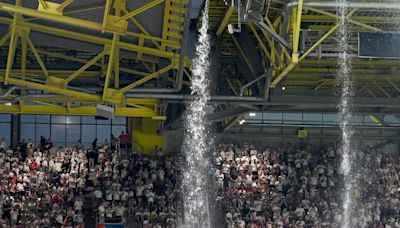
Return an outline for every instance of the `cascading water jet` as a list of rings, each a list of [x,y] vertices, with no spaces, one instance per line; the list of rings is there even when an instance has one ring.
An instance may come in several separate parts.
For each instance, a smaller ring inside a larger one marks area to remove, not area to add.
[[[208,154],[210,142],[208,136],[208,126],[206,116],[208,101],[210,97],[209,92],[209,84],[208,75],[210,64],[209,56],[210,52],[210,37],[208,33],[209,22],[208,15],[209,0],[206,0],[201,19],[201,26],[199,30],[198,42],[196,48],[196,55],[192,65],[192,73],[191,88],[193,99],[187,107],[185,119],[185,126],[186,130],[182,147],[184,157],[182,187],[183,209],[184,209],[181,227],[196,228],[210,227],[208,195],[208,178],[207,171],[210,163]]]
[[[352,113],[353,80],[351,74],[351,60],[348,53],[348,42],[350,30],[350,27],[347,20],[348,9],[347,4],[347,0],[337,0],[338,9],[337,10],[339,15],[338,19],[339,27],[337,32],[337,36],[339,39],[338,49],[339,53],[337,78],[341,87],[341,97],[339,105],[338,104],[341,135],[341,143],[339,149],[342,156],[340,167],[341,172],[343,176],[343,180],[342,205],[343,209],[342,216],[342,221],[341,228],[348,228],[352,227],[351,222],[351,215],[354,210],[354,200],[352,194],[356,180],[352,175],[352,169],[354,152],[354,148],[352,145],[352,137],[354,133],[350,124]]]

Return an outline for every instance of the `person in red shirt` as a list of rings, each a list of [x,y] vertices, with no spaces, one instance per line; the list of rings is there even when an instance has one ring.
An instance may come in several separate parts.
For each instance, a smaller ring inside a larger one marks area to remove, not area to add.
[[[126,149],[127,145],[127,136],[124,131],[122,131],[120,137],[119,135],[120,147],[122,149]]]
[[[36,161],[35,161],[31,162],[31,164],[29,166],[30,171],[33,171],[38,169],[38,163],[37,165]]]

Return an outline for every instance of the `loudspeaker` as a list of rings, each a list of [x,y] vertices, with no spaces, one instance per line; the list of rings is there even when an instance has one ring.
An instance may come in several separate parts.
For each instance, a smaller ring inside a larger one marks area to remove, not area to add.
[[[97,104],[96,107],[96,116],[102,117],[110,119],[114,117],[114,109],[115,108],[104,105]]]

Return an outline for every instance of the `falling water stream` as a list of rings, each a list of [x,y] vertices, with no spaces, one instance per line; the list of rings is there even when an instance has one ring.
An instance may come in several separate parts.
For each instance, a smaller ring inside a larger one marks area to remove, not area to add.
[[[352,192],[357,179],[352,175],[353,154],[354,152],[352,144],[352,137],[354,133],[350,123],[352,115],[353,82],[351,74],[351,60],[348,53],[348,43],[350,27],[346,18],[348,13],[347,0],[336,0],[338,4],[338,22],[340,25],[337,32],[337,36],[340,40],[338,47],[339,54],[338,63],[339,67],[337,77],[341,87],[341,99],[338,107],[339,112],[341,135],[341,142],[339,150],[341,152],[342,158],[340,166],[344,181],[344,189],[342,193],[342,205],[343,209],[342,216],[342,221],[341,228],[348,228],[352,227],[351,222],[351,218],[354,208],[354,201],[352,196]]]
[[[192,73],[191,88],[193,99],[188,105],[185,118],[186,124],[186,131],[182,148],[184,157],[182,188],[184,213],[181,227],[195,228],[210,227],[208,196],[207,184],[208,182],[207,168],[209,167],[209,155],[208,157],[209,148],[208,129],[206,117],[207,106],[209,98],[209,80],[207,79],[210,63],[209,57],[210,51],[210,37],[208,33],[209,22],[208,14],[209,0],[206,0],[201,19],[201,26],[199,30],[198,42],[196,48],[196,55],[192,65]]]

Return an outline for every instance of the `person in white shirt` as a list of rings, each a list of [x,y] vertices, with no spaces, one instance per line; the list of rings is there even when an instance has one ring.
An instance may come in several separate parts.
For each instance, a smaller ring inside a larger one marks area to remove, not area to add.
[[[74,204],[75,211],[79,213],[81,210],[82,212],[82,207],[83,203],[82,198],[81,200],[79,196],[75,201]]]

